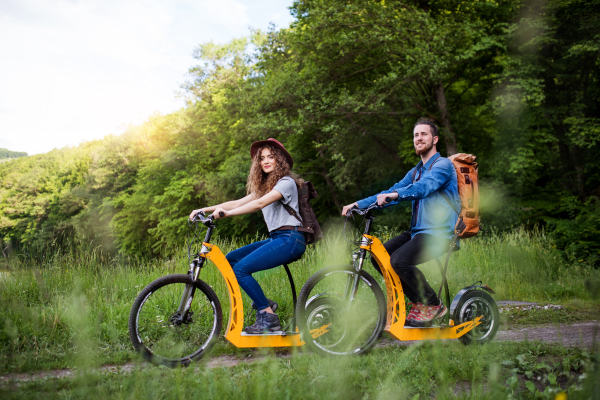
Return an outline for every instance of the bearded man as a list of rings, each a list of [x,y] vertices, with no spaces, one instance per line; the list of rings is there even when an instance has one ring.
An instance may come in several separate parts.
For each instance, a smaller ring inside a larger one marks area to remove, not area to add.
[[[460,200],[455,169],[451,161],[440,156],[436,146],[439,140],[438,129],[433,120],[422,118],[415,123],[413,134],[413,141],[416,153],[422,160],[404,176],[402,180],[387,190],[345,206],[342,211],[343,216],[353,207],[366,208],[375,202],[384,207],[395,205],[402,201],[412,201],[412,215],[410,229],[386,242],[384,246],[389,254],[392,267],[401,280],[404,293],[413,304],[404,325],[415,327],[424,327],[433,325],[447,314],[447,310],[416,265],[423,263],[443,255],[449,248],[458,216],[454,210],[460,210]],[[374,267],[381,273],[380,268],[372,258]],[[385,199],[389,197],[392,201],[388,203]]]

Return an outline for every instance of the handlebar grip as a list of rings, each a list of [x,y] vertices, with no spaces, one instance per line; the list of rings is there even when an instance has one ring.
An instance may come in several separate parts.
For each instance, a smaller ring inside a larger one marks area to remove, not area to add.
[[[346,216],[347,217],[348,217],[352,215],[353,210],[357,210],[360,208],[355,205],[354,205],[347,211]]]
[[[222,212],[219,212],[219,216],[222,217],[226,216],[225,215],[224,212],[220,211]]]
[[[389,203],[393,200],[389,197],[386,197],[385,199],[386,203]]]

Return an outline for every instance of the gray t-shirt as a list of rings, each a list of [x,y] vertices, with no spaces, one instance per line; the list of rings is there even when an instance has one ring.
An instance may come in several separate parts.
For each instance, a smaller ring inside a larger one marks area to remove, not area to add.
[[[299,214],[298,191],[294,179],[289,176],[285,176],[278,181],[274,188],[276,190],[284,197],[280,200],[276,201],[266,206],[262,209],[263,215],[269,231],[270,232],[283,226],[301,226],[302,224],[284,208],[282,202],[290,206]]]

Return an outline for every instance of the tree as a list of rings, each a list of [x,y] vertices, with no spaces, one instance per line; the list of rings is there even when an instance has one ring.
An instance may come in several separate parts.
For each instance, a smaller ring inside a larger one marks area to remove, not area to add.
[[[270,32],[262,46],[258,74],[254,79],[257,89],[252,93],[248,116],[253,131],[284,139],[300,157],[299,171],[326,186],[332,203],[338,208],[366,187],[391,175],[398,176],[416,163],[411,137],[414,122],[419,116],[428,115],[441,123],[446,153],[451,154],[460,148],[483,156],[491,151],[491,142],[481,138],[494,136],[493,113],[488,102],[495,74],[501,71],[496,55],[505,51],[508,21],[514,9],[513,3],[447,2],[382,2],[296,1],[291,9],[296,20],[289,29]]]

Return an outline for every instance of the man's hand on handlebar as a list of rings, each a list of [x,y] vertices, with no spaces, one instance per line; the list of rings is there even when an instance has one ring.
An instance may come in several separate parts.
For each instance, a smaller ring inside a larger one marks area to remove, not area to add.
[[[377,197],[377,204],[378,206],[382,206],[392,201],[396,200],[399,196],[397,192],[390,192],[392,193],[387,193],[379,194]]]
[[[358,206],[357,202],[350,204],[343,207],[341,214],[342,216],[346,216],[349,210],[356,206],[357,208]]]

